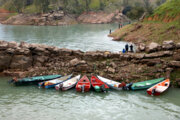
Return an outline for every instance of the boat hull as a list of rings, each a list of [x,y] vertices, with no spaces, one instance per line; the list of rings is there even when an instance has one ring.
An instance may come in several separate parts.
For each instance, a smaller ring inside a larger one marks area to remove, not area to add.
[[[53,88],[58,84],[62,83],[62,82],[67,80],[71,78],[72,74],[70,75],[64,76],[60,78],[48,81],[42,82],[39,83],[39,86],[42,87],[49,89],[47,88]]]
[[[76,85],[76,91],[81,92],[88,92],[90,90],[91,86],[91,84],[88,78],[86,77],[88,76],[83,76],[78,82]],[[83,87],[85,88],[82,88]],[[85,90],[82,90],[83,89]]]
[[[37,86],[39,82],[41,82],[51,80],[58,78],[62,77],[60,76],[62,75],[49,75],[45,76],[38,76],[29,78],[25,78],[18,80],[14,82],[13,82],[16,86],[27,85],[37,84]]]
[[[92,76],[91,79],[91,84],[95,91],[98,92],[104,92],[102,91],[107,92],[109,90],[109,86],[107,85],[96,77],[94,76]]]
[[[127,85],[125,83],[121,83],[111,80],[108,79],[100,76],[97,76],[101,81],[108,85],[110,89],[118,90],[122,90],[123,88],[123,86]]]
[[[70,89],[74,87],[75,87],[75,86],[77,83],[80,77],[80,75],[79,75],[75,77],[62,82],[61,83],[56,85],[55,88],[56,90],[60,90],[65,91]]]
[[[168,79],[165,80],[153,86],[147,90],[147,92],[149,95],[158,96],[160,95],[168,89],[170,85],[170,80]]]
[[[132,90],[140,90],[147,89],[155,85],[156,84],[161,82],[164,81],[164,78],[157,78],[159,79],[155,79],[141,82],[133,83],[131,87]]]

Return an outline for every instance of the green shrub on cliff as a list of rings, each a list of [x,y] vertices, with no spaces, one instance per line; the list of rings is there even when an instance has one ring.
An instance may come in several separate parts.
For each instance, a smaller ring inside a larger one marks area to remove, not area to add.
[[[160,17],[158,18],[164,19],[165,17],[169,18],[173,18],[171,19],[178,17],[176,16],[180,16],[180,0],[167,0],[167,2],[166,2],[156,9],[155,9],[153,14],[151,15],[152,17],[157,15]],[[178,20],[180,20],[179,18]]]
[[[116,9],[120,10],[129,6],[133,8],[131,12],[130,10],[130,16],[134,16],[132,18],[140,16],[141,10],[138,9],[143,7],[145,10],[149,8],[149,7],[146,6],[152,6],[152,0],[0,0],[0,3],[2,3],[2,7],[11,11],[15,11],[21,13],[21,12],[30,13],[43,13],[48,12],[52,10],[59,10],[59,7],[62,11],[63,9],[65,13],[69,13],[80,14],[86,11],[97,11],[101,10],[109,12],[112,12],[116,10]],[[138,7],[137,5],[138,2]],[[156,1],[158,0],[154,0]]]

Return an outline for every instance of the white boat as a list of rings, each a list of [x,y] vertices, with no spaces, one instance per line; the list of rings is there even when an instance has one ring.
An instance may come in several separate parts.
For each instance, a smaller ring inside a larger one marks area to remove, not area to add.
[[[80,75],[78,75],[74,77],[59,84],[58,84],[55,86],[56,90],[60,90],[61,89],[63,91],[67,90],[72,88],[76,85],[80,78]]]
[[[97,76],[100,80],[107,84],[110,88],[117,90],[121,90],[124,88],[122,87],[126,85],[119,82],[114,81],[100,76]]]
[[[54,86],[66,80],[71,78],[72,74],[70,75],[64,76],[60,78],[47,81],[39,83],[40,88],[41,87],[50,88],[56,87]]]

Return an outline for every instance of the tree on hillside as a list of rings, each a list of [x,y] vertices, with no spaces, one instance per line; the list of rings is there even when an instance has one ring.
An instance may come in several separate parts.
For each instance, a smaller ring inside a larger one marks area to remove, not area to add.
[[[129,0],[123,0],[123,5],[124,7],[128,6],[129,2]]]
[[[150,5],[150,0],[143,0],[145,9],[148,14],[152,14],[153,10],[151,4]]]
[[[167,1],[165,0],[157,0],[156,3],[157,6],[159,6],[165,2]]]
[[[88,13],[89,9],[89,5],[91,2],[91,0],[85,0],[86,6],[86,10]]]
[[[105,2],[104,4],[105,0],[100,0],[100,10],[103,10],[105,7]]]
[[[26,6],[31,5],[33,2],[33,0],[26,0]]]
[[[13,2],[12,2],[16,10],[16,12],[21,13],[22,13],[24,7],[26,2],[26,0],[13,0]]]
[[[63,5],[64,7],[63,6],[64,12],[65,13],[66,13],[68,2],[67,0],[62,0]]]
[[[50,2],[48,1],[50,0],[35,0],[34,2],[39,11],[39,12],[44,13],[48,11]]]

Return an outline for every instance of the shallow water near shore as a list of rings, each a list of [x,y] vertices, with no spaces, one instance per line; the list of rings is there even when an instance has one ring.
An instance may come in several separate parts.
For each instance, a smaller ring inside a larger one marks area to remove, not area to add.
[[[122,42],[112,41],[112,38],[106,36],[109,34],[109,30],[111,29],[113,31],[118,28],[118,24],[76,24],[78,25],[60,26],[22,26],[4,25],[0,25],[0,40],[10,41],[14,41],[19,42],[24,41],[30,43],[38,43],[56,46],[62,48],[66,48],[75,50],[88,51],[92,51],[99,50],[103,51],[107,50],[108,51],[117,52],[122,51],[126,43],[127,42]]]
[[[59,92],[53,89],[49,89],[47,90],[43,89],[39,89],[38,86],[26,86],[16,87],[7,83],[10,78],[6,77],[0,77],[0,120],[32,120],[30,119],[45,120],[43,119],[50,120],[60,119],[67,120],[81,120],[79,119],[88,120],[93,120],[97,119],[101,120],[105,120],[109,119],[114,120],[125,120],[129,119],[140,120],[144,119],[149,120],[161,119],[166,120],[180,120],[180,89],[174,88],[170,88],[167,92],[160,96],[156,97],[148,96],[145,91],[110,91],[106,94],[102,93],[97,93],[93,91],[86,93],[77,93],[74,89],[67,91],[63,92]]]

